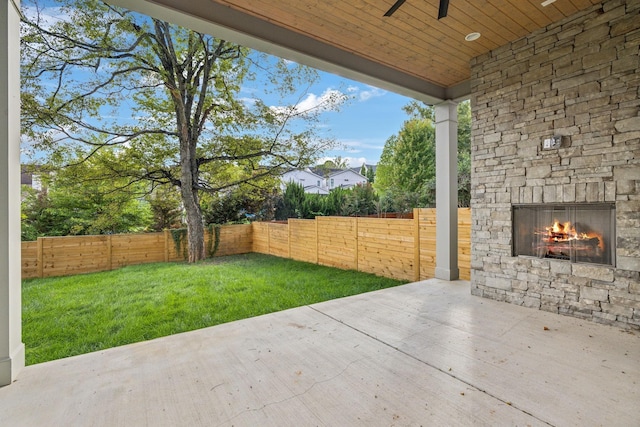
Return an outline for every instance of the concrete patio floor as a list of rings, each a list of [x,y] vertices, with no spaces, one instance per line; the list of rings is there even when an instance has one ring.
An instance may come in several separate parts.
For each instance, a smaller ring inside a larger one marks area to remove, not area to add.
[[[0,388],[0,426],[438,426],[460,425],[523,426],[640,426],[640,334],[602,325],[471,296],[468,282],[430,280],[294,309],[191,332],[27,367],[12,386]]]

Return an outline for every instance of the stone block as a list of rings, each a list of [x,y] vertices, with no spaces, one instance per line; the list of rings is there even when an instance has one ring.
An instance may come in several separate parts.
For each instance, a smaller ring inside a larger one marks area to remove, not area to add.
[[[572,272],[572,267],[571,263],[566,261],[562,261],[552,260],[550,263],[550,270],[552,274],[557,275],[561,274],[564,275],[570,275]]]
[[[592,303],[587,303],[580,301],[576,302],[570,302],[569,305],[574,312],[586,314],[590,315],[592,314],[594,310],[600,310],[600,306],[596,306]]]
[[[577,183],[576,186],[576,202],[585,202],[586,200],[586,183]]]
[[[626,72],[636,70],[638,66],[638,58],[633,56],[625,56],[620,59],[612,62],[612,71],[614,74]]]
[[[542,203],[543,201],[543,187],[537,186],[533,188],[533,192],[532,197],[533,203]]]
[[[583,286],[580,290],[580,301],[584,300],[601,301],[609,301],[609,290],[605,289],[594,288],[589,286]]]
[[[504,193],[497,193],[496,196],[496,202],[499,203],[511,203],[511,193],[507,192],[502,192]]]
[[[544,299],[545,296],[550,296],[558,298],[564,298],[565,294],[563,290],[559,289],[551,288],[545,288],[541,291],[541,295]]]
[[[571,162],[570,163],[571,167],[577,169],[594,168],[602,165],[603,159],[603,154],[597,154],[599,155],[583,156],[575,157],[571,158]]]
[[[617,181],[633,181],[640,180],[640,166],[636,165],[623,165],[619,166],[614,166],[614,179]]]
[[[616,321],[617,317],[615,314],[604,313],[600,312],[594,312],[593,315],[593,319],[598,323],[608,324],[612,324]]]
[[[541,298],[541,305],[546,306],[544,305],[555,306],[556,308],[557,309],[560,303],[563,302],[564,297],[547,296],[549,295],[542,295]]]
[[[612,268],[594,265],[582,264],[572,264],[572,272],[575,276],[587,278],[601,281],[606,282],[613,282],[614,278],[614,271]]]
[[[490,143],[496,143],[500,141],[501,139],[501,133],[491,133],[483,135],[483,139],[485,144]]]
[[[541,166],[534,166],[526,168],[526,177],[530,179],[536,179],[549,177],[551,174],[551,165],[543,165]]]
[[[577,201],[576,200],[576,189],[575,184],[565,184],[563,187],[563,201],[568,203]]]
[[[614,49],[606,50],[591,54],[585,55],[582,60],[583,68],[586,70],[591,68],[600,66],[611,63],[613,60],[617,59],[617,53]]]
[[[609,302],[613,305],[633,308],[636,309],[640,309],[640,295],[632,294],[625,292],[613,290],[609,292]]]
[[[610,33],[612,37],[629,34],[633,31],[638,29],[640,21],[637,19],[637,15],[630,15],[629,17],[618,21],[612,24]]]
[[[553,281],[552,286],[558,289],[560,289],[564,291],[566,296],[569,294],[578,294],[580,289],[580,285],[574,284],[568,282],[562,281]]]
[[[618,269],[633,271],[640,271],[640,258],[636,257],[620,256],[616,256],[616,265]]]
[[[624,307],[615,305],[608,303],[602,302],[601,307],[603,312],[611,314],[618,316],[624,316],[630,319],[633,315],[634,309],[630,307]]]
[[[615,125],[615,129],[619,132],[625,132],[640,131],[640,116],[635,116],[637,117],[632,117],[616,121]]]
[[[592,313],[589,309],[588,313],[584,313],[576,310],[572,307],[571,306],[569,307],[559,307],[559,313],[562,314],[583,319],[591,319],[592,317]]]
[[[512,280],[511,285],[513,290],[526,291],[528,288],[528,283],[527,281],[519,280]]]
[[[612,181],[608,181],[604,183],[605,185],[605,194],[604,201],[609,202],[614,202],[616,199],[616,183]]]
[[[494,277],[495,278],[487,278],[486,283],[488,287],[494,288],[502,290],[508,290],[508,291],[512,290],[511,279]],[[485,264],[485,270],[487,266]]]
[[[554,203],[558,202],[556,192],[556,187],[552,185],[545,185],[543,189],[543,199],[544,203]]]
[[[640,201],[630,201],[626,202],[617,202],[616,207],[617,213],[626,217],[636,218],[640,218]]]
[[[586,202],[595,202],[602,201],[603,197],[601,195],[600,187],[602,183],[598,182],[588,182],[586,186]]]
[[[516,145],[509,145],[507,146],[502,146],[498,147],[495,149],[495,153],[496,157],[502,157],[515,156],[517,153],[517,149]]]
[[[508,292],[506,296],[506,302],[517,305],[522,305],[524,300],[524,298],[522,294],[516,293],[512,293]]]
[[[541,305],[541,301],[540,298],[538,298],[530,296],[525,296],[523,299],[523,306],[530,308],[534,308],[539,309]]]

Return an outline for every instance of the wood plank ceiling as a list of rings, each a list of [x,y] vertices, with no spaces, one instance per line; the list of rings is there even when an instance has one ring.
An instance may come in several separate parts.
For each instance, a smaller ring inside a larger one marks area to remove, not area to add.
[[[557,0],[543,7],[540,0],[449,0],[448,15],[438,21],[439,0],[407,0],[390,18],[383,15],[397,0],[107,0],[113,3],[251,47],[291,59],[354,79],[392,90],[428,102],[466,97],[469,93],[470,63],[471,59],[596,4],[602,0]],[[465,35],[478,31],[482,36],[475,41],[465,41]]]
[[[450,0],[447,17],[437,20],[439,0],[407,0],[391,17],[383,17],[384,13],[394,4],[396,0],[211,0],[229,7],[307,36],[346,51],[443,87],[451,87],[468,79],[470,75],[470,59],[571,15],[596,3],[601,0],[558,0],[544,8],[540,0]],[[465,36],[473,31],[482,34],[478,40],[471,42],[465,41]]]

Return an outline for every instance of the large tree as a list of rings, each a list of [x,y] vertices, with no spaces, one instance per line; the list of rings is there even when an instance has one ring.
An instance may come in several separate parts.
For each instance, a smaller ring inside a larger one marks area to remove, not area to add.
[[[268,84],[284,98],[299,93],[300,85],[309,85],[316,76],[312,70],[284,61],[270,60],[269,69],[257,60],[260,55],[225,40],[179,27],[94,0],[60,0],[54,13],[47,13],[34,1],[23,3],[26,17],[22,26],[22,45],[23,133],[35,150],[48,155],[48,162],[60,165],[80,164],[105,147],[118,147],[117,154],[103,179],[127,178],[129,184],[147,182],[148,192],[159,186],[171,185],[179,188],[187,222],[190,262],[205,258],[204,227],[200,204],[201,192],[217,193],[245,183],[256,183],[289,167],[299,167],[310,163],[332,141],[316,136],[309,124],[317,120],[319,112],[343,101],[338,91],[327,93],[322,104],[303,111],[295,102],[276,108],[257,99],[241,100],[240,90],[255,76],[254,71],[260,66]]]
[[[426,205],[433,205],[435,201],[435,138],[434,111],[433,107],[414,101],[403,108],[409,114],[409,118],[398,133],[390,137],[386,142],[376,172],[376,178],[373,185],[378,193],[386,199],[390,198],[408,200],[415,200],[411,204]],[[470,166],[470,134],[471,118],[469,102],[463,102],[458,105],[458,193],[460,206],[468,206],[470,190],[469,186]]]

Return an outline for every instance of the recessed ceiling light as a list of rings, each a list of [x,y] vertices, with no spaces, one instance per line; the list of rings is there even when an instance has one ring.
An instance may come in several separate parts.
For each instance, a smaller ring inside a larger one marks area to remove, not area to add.
[[[545,7],[555,2],[557,0],[546,0],[541,3],[541,4],[544,8]]]
[[[481,34],[478,32],[473,32],[466,35],[465,38],[466,41],[474,41],[480,38]]]

